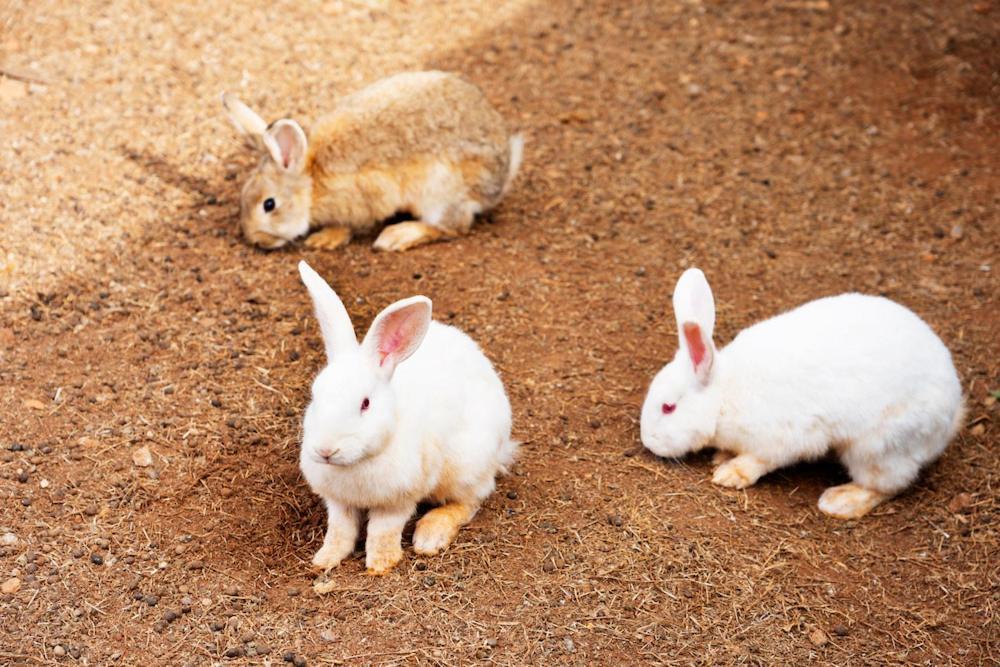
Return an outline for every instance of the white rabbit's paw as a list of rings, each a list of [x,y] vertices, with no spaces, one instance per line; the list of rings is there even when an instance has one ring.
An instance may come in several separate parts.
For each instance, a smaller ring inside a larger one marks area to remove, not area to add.
[[[389,535],[379,536],[373,540],[369,538],[366,548],[366,566],[368,574],[375,575],[383,575],[389,572],[402,560],[403,554],[398,533],[397,535]]]
[[[351,551],[350,547],[345,548],[341,545],[334,543],[325,543],[316,553],[313,557],[312,564],[315,568],[326,570],[336,567]]]
[[[754,484],[766,470],[762,463],[752,457],[745,455],[740,455],[720,465],[715,469],[712,480],[715,484],[729,488],[744,489]]]
[[[434,555],[447,547],[455,537],[461,525],[467,520],[465,508],[459,505],[447,505],[432,510],[419,520],[414,533],[413,542],[415,551],[422,555]]]
[[[838,519],[854,519],[862,517],[888,497],[854,483],[849,483],[827,489],[821,496],[818,503],[819,509],[823,512]]]

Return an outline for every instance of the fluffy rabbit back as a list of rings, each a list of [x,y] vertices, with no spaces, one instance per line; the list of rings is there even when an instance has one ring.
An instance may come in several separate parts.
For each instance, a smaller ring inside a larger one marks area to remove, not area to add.
[[[846,294],[817,300],[742,331],[720,354],[720,382],[723,404],[716,435],[718,446],[740,452],[751,452],[779,466],[823,455],[831,446],[840,454],[856,482],[891,496],[911,484],[921,466],[939,456],[955,433],[962,416],[962,390],[949,351],[930,327],[910,310],[887,299],[857,294]]]
[[[412,212],[423,218],[433,217],[428,200],[452,203],[460,192],[475,209],[472,214],[487,210],[499,202],[520,164],[522,140],[509,134],[504,119],[476,86],[454,75],[442,72],[408,72],[391,76],[341,100],[335,111],[319,120],[311,130],[309,160],[314,181],[314,217],[321,225],[328,221],[363,228],[403,208],[420,209]],[[351,192],[367,193],[367,200],[349,196]],[[461,222],[471,224],[471,217],[463,217]]]
[[[428,441],[437,443],[441,459],[442,471],[436,494],[440,499],[481,500],[492,492],[495,475],[505,470],[512,462],[516,446],[510,437],[512,423],[511,408],[501,381],[492,365],[472,339],[456,328],[433,321],[421,348],[395,374],[393,385],[399,400],[398,424],[400,429],[423,433]]]

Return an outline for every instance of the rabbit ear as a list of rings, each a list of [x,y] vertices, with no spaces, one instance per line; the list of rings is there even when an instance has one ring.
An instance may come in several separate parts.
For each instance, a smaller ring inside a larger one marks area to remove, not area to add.
[[[696,268],[692,268],[685,271],[679,279],[673,293],[673,306],[678,327],[680,348],[685,351],[691,362],[696,376],[702,384],[707,384],[710,377],[715,351],[712,338],[715,320],[715,311],[714,298],[710,287],[702,271]]]
[[[303,170],[307,146],[307,140],[304,132],[296,121],[288,119],[282,119],[273,124],[264,135],[264,143],[275,162],[281,169],[293,173],[299,173]]]
[[[267,129],[267,123],[258,115],[231,93],[226,92],[222,93],[222,103],[229,118],[240,133],[251,138],[259,139]]]
[[[374,320],[362,344],[362,348],[387,375],[391,376],[396,366],[415,352],[423,340],[431,322],[432,302],[425,296],[415,296],[395,302],[382,311]]]
[[[301,278],[307,288],[314,303],[316,315],[325,345],[328,360],[332,361],[335,355],[349,349],[357,347],[357,341],[350,318],[341,300],[327,282],[320,277],[305,261],[300,261],[298,266]]]

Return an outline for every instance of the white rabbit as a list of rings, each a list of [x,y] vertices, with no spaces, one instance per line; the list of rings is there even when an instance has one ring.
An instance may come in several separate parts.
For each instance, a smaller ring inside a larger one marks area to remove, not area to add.
[[[675,357],[653,380],[641,411],[641,438],[644,446],[660,456],[675,457],[713,445],[723,454],[736,455],[715,468],[713,483],[732,488],[746,488],[770,471],[802,461],[816,459],[833,449],[854,481],[825,490],[818,503],[821,511],[839,518],[858,518],[913,483],[921,467],[939,456],[960,427],[964,415],[962,389],[948,349],[926,323],[908,309],[887,299],[852,293],[819,299],[747,328],[722,350],[716,350],[712,337],[715,320],[714,298],[703,272],[693,268],[684,272],[674,290],[673,303],[680,343]]]
[[[322,548],[314,555],[313,565],[328,570],[353,551],[363,510],[367,510],[366,567],[371,574],[386,573],[402,559],[401,532],[422,499],[441,504],[420,519],[412,536],[416,553],[432,555],[447,547],[461,526],[469,522],[495,486],[495,477],[512,463],[517,444],[511,440],[511,408],[498,374],[474,341],[458,329],[431,321],[431,300],[419,295],[393,303],[378,314],[359,346],[348,313],[331,287],[304,262],[299,262],[300,275],[314,303],[329,363],[314,380],[311,401],[305,413],[300,458],[301,469],[311,489],[325,500],[329,524]]]

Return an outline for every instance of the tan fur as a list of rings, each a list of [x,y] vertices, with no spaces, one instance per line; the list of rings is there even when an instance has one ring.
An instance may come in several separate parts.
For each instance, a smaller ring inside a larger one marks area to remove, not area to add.
[[[470,521],[476,512],[476,507],[460,503],[450,503],[431,510],[418,521],[414,534],[414,543],[415,551],[422,555],[434,555],[450,545],[461,527]]]
[[[512,157],[512,140],[503,119],[477,87],[452,74],[434,71],[403,73],[382,80],[340,100],[332,113],[319,119],[310,130],[303,171],[293,187],[310,201],[309,228],[336,226],[356,231],[367,230],[398,212],[408,212],[424,224],[444,232],[439,235],[424,234],[417,242],[382,244],[381,249],[402,250],[436,239],[468,232],[475,215],[498,204],[515,173],[521,144]],[[261,204],[271,190],[283,190],[282,202],[290,197],[286,184],[292,175],[275,168],[261,167],[251,196],[244,192],[243,228],[248,239],[266,247],[276,247],[275,237],[291,238],[304,232],[298,211],[262,213]]]

